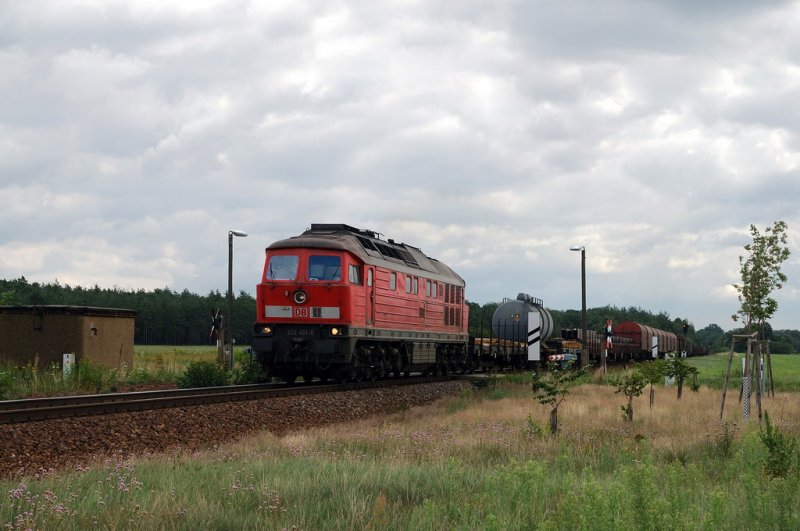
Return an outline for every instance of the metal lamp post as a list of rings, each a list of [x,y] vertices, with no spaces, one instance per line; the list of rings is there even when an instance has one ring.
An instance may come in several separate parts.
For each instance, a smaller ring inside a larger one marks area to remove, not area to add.
[[[233,321],[232,317],[233,309],[233,288],[232,283],[233,271],[233,237],[247,237],[248,233],[237,230],[229,230],[228,235],[228,245],[229,249],[228,258],[228,278],[227,301],[227,321],[225,339],[225,343],[227,350],[226,361],[225,359],[226,368],[230,370],[233,365]]]
[[[582,295],[582,310],[581,315],[582,337],[582,346],[580,363],[581,367],[585,367],[589,365],[586,310],[586,286],[585,265],[586,261],[585,250],[585,246],[576,246],[578,245],[569,247],[571,251],[581,251],[581,273]]]

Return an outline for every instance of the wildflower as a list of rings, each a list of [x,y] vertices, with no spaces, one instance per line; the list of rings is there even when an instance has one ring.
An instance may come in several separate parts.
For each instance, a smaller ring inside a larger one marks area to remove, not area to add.
[[[25,484],[21,484],[18,488],[9,491],[9,495],[10,499],[15,500],[20,500],[27,491],[27,487]]]

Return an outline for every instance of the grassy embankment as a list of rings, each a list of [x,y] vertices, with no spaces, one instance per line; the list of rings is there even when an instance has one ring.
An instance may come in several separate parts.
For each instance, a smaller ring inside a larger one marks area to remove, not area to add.
[[[88,363],[79,363],[72,375],[65,377],[60,366],[37,369],[34,364],[23,366],[0,365],[0,399],[14,399],[45,395],[55,395],[76,392],[112,392],[127,386],[146,384],[175,384],[191,361],[216,360],[217,353],[216,346],[173,347],[169,346],[134,346],[133,366],[112,370]],[[237,356],[243,356],[243,349],[236,349]]]
[[[773,455],[761,440],[757,422],[744,425],[733,392],[722,423],[718,421],[720,390],[703,386],[697,394],[686,390],[678,402],[675,388],[658,388],[654,407],[649,409],[647,394],[634,400],[634,423],[623,422],[620,407],[626,400],[611,387],[587,383],[574,389],[560,409],[562,432],[555,439],[544,433],[549,411],[534,400],[529,385],[499,380],[493,386],[416,409],[348,425],[309,430],[280,438],[264,433],[233,444],[192,455],[154,456],[146,459],[90,464],[60,476],[52,474],[1,483],[0,488],[8,494],[0,512],[0,524],[46,529],[119,528],[212,529],[656,529],[794,529],[800,527],[800,474],[796,468],[797,450],[790,452],[795,464],[782,466],[786,477],[777,477],[766,466]],[[800,435],[800,394],[781,392],[763,402],[775,425],[794,440]],[[786,357],[787,373],[775,369],[776,387],[786,386],[800,368],[800,356]],[[702,373],[723,371],[726,358],[702,360]]]

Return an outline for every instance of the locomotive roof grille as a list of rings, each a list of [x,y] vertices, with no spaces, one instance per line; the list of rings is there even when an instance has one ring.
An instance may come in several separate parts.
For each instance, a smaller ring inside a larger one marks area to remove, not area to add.
[[[380,243],[376,243],[375,245],[382,254],[386,257],[398,259],[402,259],[399,255],[396,250],[384,244]]]
[[[370,250],[376,251],[378,250],[372,242],[372,241],[367,238],[360,236],[356,236],[357,239],[365,249],[369,251]]]
[[[407,251],[403,249],[397,249],[398,252],[404,261],[408,264],[414,266],[418,266],[417,262],[414,258],[412,254]]]
[[[377,251],[385,258],[393,259],[402,261],[411,266],[419,268],[420,267],[417,261],[410,252],[400,247],[371,240],[362,236],[356,235],[356,237],[360,244],[368,251]]]

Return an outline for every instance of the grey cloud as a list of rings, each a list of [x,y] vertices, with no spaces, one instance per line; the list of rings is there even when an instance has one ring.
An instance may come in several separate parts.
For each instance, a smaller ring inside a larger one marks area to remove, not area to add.
[[[225,288],[227,228],[241,228],[251,235],[236,242],[235,289],[253,290],[266,246],[317,222],[342,222],[373,229],[449,260],[469,282],[468,298],[484,303],[527,290],[557,310],[579,306],[579,261],[568,245],[587,245],[591,304],[635,305],[690,318],[698,327],[714,321],[726,328],[737,301],[721,289],[735,279],[748,225],[784,219],[797,228],[798,149],[793,50],[797,45],[790,4],[639,2],[380,4],[369,2],[229,3],[220,8],[173,4],[147,6],[119,1],[96,5],[42,2],[11,3],[0,8],[0,64],[9,75],[0,84],[0,201],[13,206],[0,211],[0,275],[148,288],[169,286],[201,292]],[[797,323],[797,291],[782,293],[781,323]],[[796,262],[786,272],[799,279]]]

